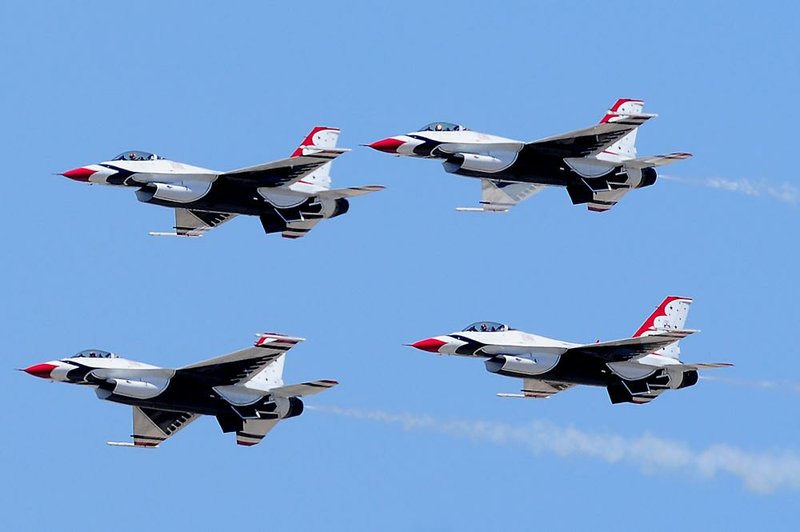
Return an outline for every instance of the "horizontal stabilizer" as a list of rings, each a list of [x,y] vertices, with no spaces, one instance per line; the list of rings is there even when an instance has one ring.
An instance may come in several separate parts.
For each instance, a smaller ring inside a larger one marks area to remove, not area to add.
[[[242,429],[236,432],[236,441],[238,445],[247,446],[252,446],[257,444],[263,439],[265,435],[275,427],[279,421],[278,419],[254,419],[252,420],[244,420],[242,424]]]
[[[700,370],[709,369],[715,369],[731,367],[735,365],[731,363],[682,363],[678,365],[669,366],[672,367],[678,367],[688,369]]]
[[[306,216],[306,219],[290,221],[286,223],[286,228],[282,232],[282,237],[292,239],[300,238],[308,234],[323,218],[319,216]]]
[[[682,152],[677,152],[668,154],[642,157],[634,159],[630,159],[623,162],[624,166],[631,168],[638,168],[657,167],[671,164],[678,161],[687,159],[692,157],[692,153]]]
[[[314,195],[324,198],[337,199],[359,196],[383,190],[385,187],[381,185],[367,185],[365,186],[353,187],[329,190],[316,193]]]
[[[270,394],[288,398],[295,397],[309,396],[319,393],[336,386],[338,382],[334,380],[324,380],[320,380],[285,386],[269,389]]]

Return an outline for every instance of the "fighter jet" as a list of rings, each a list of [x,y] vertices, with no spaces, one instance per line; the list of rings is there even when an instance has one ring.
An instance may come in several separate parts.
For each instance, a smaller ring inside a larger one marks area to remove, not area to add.
[[[418,349],[439,354],[484,358],[487,371],[500,375],[524,379],[521,393],[500,393],[500,397],[545,398],[577,385],[605,386],[612,403],[648,403],[667,390],[685,388],[698,383],[698,370],[732,366],[727,363],[684,363],[680,361],[679,341],[697,331],[683,329],[692,299],[670,296],[665,299],[630,338],[585,344],[566,342],[516,330],[506,325],[493,322],[477,322],[458,332],[422,340],[410,345]]]
[[[638,158],[635,144],[638,127],[657,115],[642,113],[644,101],[622,98],[614,104],[597,125],[531,142],[526,142],[473,131],[460,125],[444,122],[434,122],[417,131],[376,141],[368,146],[376,150],[400,156],[441,159],[446,172],[481,179],[482,196],[479,207],[461,207],[459,211],[505,212],[518,203],[541,191],[546,186],[565,186],[573,204],[587,204],[590,211],[608,211],[630,190],[655,184],[657,174],[654,168],[692,157],[689,153],[682,152]]]
[[[300,398],[322,392],[338,384],[335,380],[318,380],[300,384],[284,385],[282,377],[286,352],[304,339],[273,333],[264,333],[259,336],[253,347],[176,369],[169,369],[123,358],[102,350],[85,350],[67,358],[34,365],[22,370],[31,375],[49,380],[94,387],[98,398],[133,406],[133,442],[107,442],[111,445],[139,447],[156,447],[203,414],[215,416],[223,432],[235,432],[237,445],[255,446],[280,420],[298,416],[303,412],[304,404]]]
[[[152,153],[137,151],[127,151],[108,161],[72,169],[60,174],[76,181],[97,184],[133,187],[140,202],[175,208],[175,232],[150,232],[155,236],[197,237],[239,215],[258,216],[266,233],[281,232],[284,238],[298,238],[307,234],[320,220],[335,217],[347,212],[349,208],[348,198],[380,190],[385,187],[374,185],[331,190],[330,166],[333,160],[349,150],[335,147],[341,130],[327,127],[315,127],[289,158],[231,171],[221,172],[173,161]]]

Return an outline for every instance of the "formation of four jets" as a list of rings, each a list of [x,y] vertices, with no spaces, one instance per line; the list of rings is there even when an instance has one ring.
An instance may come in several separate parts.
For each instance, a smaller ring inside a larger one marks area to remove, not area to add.
[[[94,387],[99,398],[133,406],[133,442],[112,444],[154,448],[201,415],[215,416],[223,432],[235,432],[239,445],[255,445],[281,420],[302,414],[302,398],[336,386],[336,380],[320,380],[285,386],[282,379],[286,351],[304,339],[263,332],[253,347],[173,370],[122,358],[102,350],[87,350],[67,358],[34,365],[23,371],[41,378]],[[642,113],[642,100],[619,99],[597,125],[529,143],[472,131],[458,125],[438,121],[412,133],[373,141],[371,148],[396,155],[440,159],[447,172],[481,179],[481,206],[458,210],[503,212],[548,186],[564,186],[574,204],[585,204],[593,211],[609,210],[630,190],[654,184],[657,176],[654,168],[692,156],[686,152],[638,158],[635,145],[637,128],[655,115]],[[266,233],[280,232],[286,238],[301,238],[322,220],[348,212],[349,198],[384,189],[378,185],[331,189],[331,161],[350,150],[336,147],[339,129],[316,126],[289,158],[223,173],[166,159],[151,153],[130,150],[109,161],[64,171],[63,176],[86,183],[133,187],[140,201],[175,209],[174,233],[153,232],[158,236],[198,237],[238,215],[258,216]],[[631,338],[590,344],[570,343],[520,331],[496,322],[478,322],[457,333],[420,340],[411,346],[439,354],[483,358],[488,372],[523,379],[521,393],[497,394],[506,397],[545,398],[578,384],[606,387],[612,403],[647,403],[666,390],[695,385],[700,369],[730,366],[722,363],[685,364],[679,360],[679,340],[697,331],[683,329],[691,299],[668,296]]]

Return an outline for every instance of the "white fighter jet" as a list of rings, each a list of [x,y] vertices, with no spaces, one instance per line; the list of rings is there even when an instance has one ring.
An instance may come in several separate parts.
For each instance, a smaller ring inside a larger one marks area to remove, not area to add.
[[[73,180],[94,184],[133,187],[140,202],[175,208],[175,232],[151,232],[155,236],[197,237],[240,214],[258,216],[266,233],[281,232],[284,238],[299,238],[308,233],[319,221],[346,213],[349,208],[348,198],[382,190],[384,186],[374,185],[331,190],[330,168],[333,159],[350,150],[335,147],[340,133],[339,129],[318,126],[314,128],[289,158],[231,171],[222,172],[181,163],[147,152],[127,151],[109,161],[73,169],[60,174]]]
[[[546,398],[578,384],[606,387],[612,403],[648,403],[666,390],[685,388],[698,382],[698,370],[732,366],[727,363],[684,363],[679,360],[679,340],[697,331],[683,329],[692,299],[670,296],[665,299],[630,338],[586,344],[573,343],[544,337],[516,330],[506,325],[492,322],[478,322],[459,332],[420,340],[410,346],[437,354],[484,358],[487,372],[524,379],[521,394],[497,394],[502,397]]]
[[[67,358],[34,365],[22,370],[31,375],[50,380],[93,387],[99,399],[133,406],[133,442],[107,442],[111,445],[142,447],[156,447],[203,414],[215,416],[223,432],[235,432],[238,445],[251,446],[257,444],[281,420],[301,415],[304,407],[301,397],[317,394],[339,384],[332,380],[320,380],[284,386],[282,377],[286,352],[304,339],[273,333],[262,333],[253,347],[176,369],[163,368],[123,358],[102,350],[86,350]]]
[[[415,132],[379,140],[369,145],[372,149],[400,156],[441,159],[446,172],[481,179],[482,195],[479,208],[458,208],[462,211],[504,212],[548,186],[565,186],[573,204],[587,204],[590,211],[602,212],[610,209],[630,190],[655,184],[657,174],[654,168],[691,157],[689,153],[674,153],[638,158],[635,144],[638,127],[656,115],[642,113],[644,101],[622,98],[614,104],[597,125],[531,142],[526,142],[468,130],[460,125],[444,122],[434,122]]]

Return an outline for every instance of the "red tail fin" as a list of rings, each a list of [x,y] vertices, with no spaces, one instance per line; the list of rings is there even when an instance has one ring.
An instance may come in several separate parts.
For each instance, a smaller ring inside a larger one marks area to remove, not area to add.
[[[328,148],[335,147],[339,137],[340,129],[321,126],[315,126],[305,138],[298,148],[291,154],[291,158],[303,155],[305,149],[317,147],[322,148]]]
[[[606,123],[612,118],[620,115],[633,114],[640,114],[643,108],[644,100],[622,98],[624,99],[618,99],[607,112],[601,120],[600,123]]]
[[[650,331],[670,329],[683,329],[692,300],[686,297],[668,296],[662,302],[633,335],[633,337],[639,337],[645,335]]]

